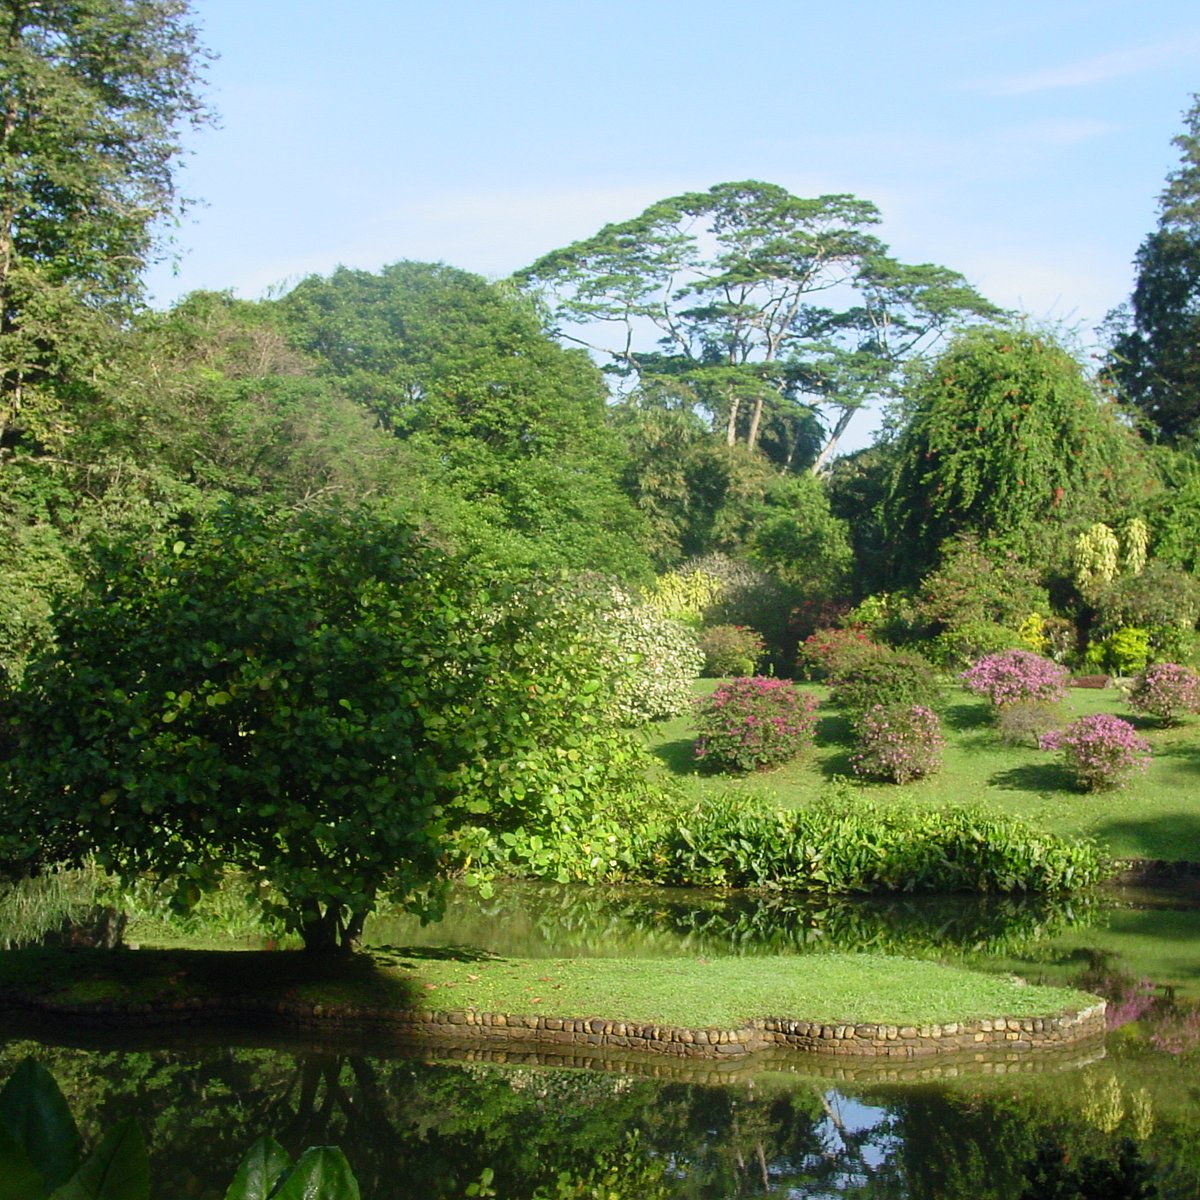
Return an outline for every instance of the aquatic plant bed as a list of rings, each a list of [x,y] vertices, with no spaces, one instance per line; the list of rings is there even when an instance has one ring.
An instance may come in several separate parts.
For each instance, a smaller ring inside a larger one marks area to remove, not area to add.
[[[0,1007],[97,1023],[211,1021],[339,1027],[386,1026],[405,1036],[590,1046],[685,1056],[724,1058],[779,1047],[810,1052],[898,1057],[992,1049],[1021,1050],[1062,1046],[1104,1034],[1104,1002],[1074,989],[1027,986],[1019,981],[909,959],[867,955],[647,960],[598,959],[526,960],[495,958],[475,951],[391,950],[350,960],[322,961],[300,953],[16,950],[0,953]]]

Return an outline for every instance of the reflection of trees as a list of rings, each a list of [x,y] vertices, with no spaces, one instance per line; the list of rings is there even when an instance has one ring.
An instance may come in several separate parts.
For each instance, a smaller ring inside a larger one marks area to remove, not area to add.
[[[367,932],[375,942],[454,941],[515,955],[575,953],[786,953],[826,949],[912,954],[988,953],[1007,956],[1093,919],[1099,902],[1087,896],[1064,899],[1018,896],[889,897],[885,898],[805,897],[789,894],[720,893],[670,889],[598,888],[519,884],[507,884],[487,900],[459,892],[452,900],[447,921],[421,932],[414,921],[380,919]]]
[[[1120,1139],[1139,1133],[1133,1100],[1146,1085],[1122,1062],[1111,1058],[1084,1073],[1038,1079],[1035,1090],[1018,1078],[972,1079],[953,1086],[875,1085],[848,1093],[823,1083],[766,1075],[725,1087],[576,1070],[439,1064],[327,1052],[286,1053],[258,1049],[83,1051],[13,1043],[0,1050],[0,1078],[33,1051],[60,1082],[88,1138],[126,1116],[135,1117],[148,1137],[158,1195],[220,1200],[242,1152],[260,1133],[273,1133],[294,1156],[310,1144],[340,1144],[357,1174],[365,1200],[460,1200],[487,1167],[500,1198],[522,1200],[544,1187],[554,1196],[560,1173],[575,1179],[603,1170],[608,1191],[628,1200],[688,1200],[815,1195],[878,1200],[1013,1200],[1048,1138],[1076,1160],[1115,1161]],[[1169,1112],[1156,1107],[1152,1141],[1163,1199],[1200,1196],[1200,1135],[1193,1075],[1177,1071],[1178,1104]],[[1097,1088],[1118,1073],[1129,1112],[1117,1129],[1089,1119],[1078,1099],[1090,1079]]]

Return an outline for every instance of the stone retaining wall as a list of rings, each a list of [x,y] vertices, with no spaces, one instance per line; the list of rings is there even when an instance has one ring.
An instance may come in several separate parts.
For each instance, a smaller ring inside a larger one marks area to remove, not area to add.
[[[482,1013],[466,1010],[396,1014],[398,1023],[417,1036],[461,1040],[467,1038],[555,1046],[592,1046],[696,1058],[732,1058],[779,1047],[817,1054],[900,1058],[995,1049],[1016,1052],[1065,1046],[1105,1034],[1105,1003],[1099,1000],[1094,1006],[1056,1016],[1017,1019],[997,1018],[958,1023],[905,1026],[875,1024],[826,1024],[779,1018],[757,1019],[737,1029],[695,1029],[596,1019],[578,1019]]]
[[[208,998],[174,1001],[164,1005],[110,1003],[103,1000],[71,1004],[44,1000],[20,1002],[11,1006],[85,1024],[165,1024],[200,1021],[273,1020],[304,1028],[389,1028],[404,1036],[433,1041],[480,1042],[501,1046],[601,1048],[683,1058],[729,1060],[768,1050],[787,1049],[822,1055],[907,1059],[931,1055],[992,1051],[1021,1052],[1037,1049],[1060,1048],[1104,1036],[1106,1004],[1101,1000],[1084,1009],[1055,1016],[1015,1019],[998,1017],[967,1022],[905,1026],[878,1024],[828,1024],[781,1018],[757,1019],[737,1029],[699,1029],[592,1018],[563,1018],[486,1013],[464,1010],[424,1012],[290,1002],[266,1005],[261,1002]]]

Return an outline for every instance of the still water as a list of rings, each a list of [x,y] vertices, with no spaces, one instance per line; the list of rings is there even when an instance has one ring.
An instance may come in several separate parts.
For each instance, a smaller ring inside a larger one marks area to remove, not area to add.
[[[31,1052],[57,1077],[87,1135],[135,1115],[150,1142],[157,1197],[221,1198],[241,1151],[263,1132],[272,1132],[294,1153],[311,1144],[339,1144],[351,1159],[365,1200],[449,1200],[476,1194],[524,1200],[770,1197],[1014,1200],[1021,1196],[1200,1197],[1200,909],[1191,893],[1120,893],[1060,906],[1000,899],[801,903],[786,897],[719,897],[712,893],[512,887],[488,901],[456,896],[443,923],[425,927],[403,918],[379,918],[367,932],[377,945],[466,945],[525,956],[809,953],[854,949],[938,958],[1041,980],[1082,982],[1110,1000],[1110,1030],[1102,1053],[984,1064],[923,1061],[904,1071],[782,1058],[734,1068],[597,1059],[576,1067],[536,1059],[447,1061],[377,1038],[369,1042],[123,1031],[120,1035],[9,1027],[0,1038],[0,1077]]]

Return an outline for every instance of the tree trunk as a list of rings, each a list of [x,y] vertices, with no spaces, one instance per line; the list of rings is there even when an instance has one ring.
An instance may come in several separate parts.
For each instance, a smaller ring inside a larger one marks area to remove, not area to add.
[[[736,429],[739,410],[739,398],[731,390],[727,394],[729,409],[726,434],[727,445],[732,446],[736,444]]]
[[[748,449],[753,451],[756,445],[764,403],[763,395],[759,394],[756,398],[749,429],[747,443]]]
[[[813,475],[821,474],[828,460],[836,449],[839,439],[844,433],[858,408],[841,408],[837,421],[824,446],[817,457],[811,469]]]

